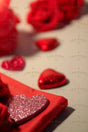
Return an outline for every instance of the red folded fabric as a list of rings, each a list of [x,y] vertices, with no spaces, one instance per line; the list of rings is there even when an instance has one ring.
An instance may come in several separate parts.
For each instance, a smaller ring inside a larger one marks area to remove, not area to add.
[[[12,132],[37,132],[35,131],[40,132],[42,132],[45,127],[61,112],[66,107],[68,103],[67,99],[61,96],[59,96],[48,93],[33,89],[34,88],[30,88],[30,87],[23,84],[15,80],[10,78],[11,77],[7,77],[7,76],[2,74],[1,72],[0,75],[0,76],[3,81],[3,82],[7,83],[10,91],[12,95],[20,94],[24,94],[28,97],[30,97],[34,95],[41,94],[45,95],[48,99],[50,102],[47,108],[42,112],[38,115],[32,119],[21,125],[19,125],[18,129],[14,129],[14,128],[10,131]]]
[[[7,107],[1,103],[0,104],[0,126],[2,122],[6,119],[7,119],[7,118],[9,115]]]

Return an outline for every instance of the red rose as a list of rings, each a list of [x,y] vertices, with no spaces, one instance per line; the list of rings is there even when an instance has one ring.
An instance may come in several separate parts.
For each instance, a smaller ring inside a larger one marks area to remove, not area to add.
[[[15,51],[17,43],[17,34],[16,25],[19,21],[19,20],[16,15],[15,16],[13,12],[10,8],[9,10],[8,4],[10,0],[5,0],[2,2],[2,5],[0,5],[0,56],[5,55],[11,53],[13,53]],[[7,2],[7,6],[4,2],[6,1]]]
[[[2,16],[3,15],[5,16],[1,18],[0,16],[1,19],[0,22],[0,37],[4,37],[8,35],[11,31],[15,25],[14,16],[13,11],[7,8],[8,9],[4,12],[3,12]]]
[[[60,22],[64,22],[66,20],[70,20],[78,17],[80,10],[83,4],[84,0],[53,0],[55,1],[47,0],[39,0],[31,4],[31,10],[28,14],[28,15],[27,19],[28,23],[32,24],[34,28],[38,31],[46,31],[54,29],[58,26]]]
[[[31,12],[28,13],[28,15],[27,19],[28,23],[32,24],[34,28],[38,31],[46,31],[54,29],[59,25],[57,24],[63,20],[63,12],[61,12],[58,8],[57,4],[54,2],[50,0],[39,0],[31,4]]]
[[[6,119],[7,119],[9,115],[7,107],[1,103],[0,104],[0,124]]]
[[[82,6],[84,2],[84,0],[56,0],[56,1],[58,5],[58,7],[64,14],[65,19],[69,19],[67,20],[77,18],[79,14],[80,10],[80,9]]]

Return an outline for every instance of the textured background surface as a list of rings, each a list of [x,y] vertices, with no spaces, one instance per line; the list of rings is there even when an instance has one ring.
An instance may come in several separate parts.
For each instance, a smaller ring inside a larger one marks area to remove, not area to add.
[[[20,16],[21,22],[18,26],[19,34],[19,42],[18,47],[16,53],[16,55],[23,55],[26,61],[26,66],[24,70],[19,72],[6,71],[0,67],[0,72],[1,72],[25,84],[36,89],[39,89],[37,83],[38,78],[40,74],[44,69],[48,68],[52,68],[65,74],[69,80],[71,82],[67,85],[63,86],[63,87],[50,90],[44,90],[44,91],[55,94],[60,95],[61,95],[67,98],[69,102],[69,107],[59,116],[46,128],[45,132],[60,132],[58,131],[65,132],[88,132],[88,102],[87,104],[88,96],[88,0],[86,0],[86,4],[83,8],[80,18],[71,22],[72,23],[68,25],[61,29],[42,33],[34,33],[31,26],[28,25],[25,20],[26,20],[26,15],[28,11],[28,5],[32,0],[12,0],[11,6],[18,15]],[[39,51],[35,45],[35,41],[39,38],[43,38],[44,37],[55,37],[60,41],[61,45],[57,48],[54,50],[49,52],[45,52]],[[5,60],[8,59],[12,58],[12,56],[9,56],[5,57],[1,57],[0,59],[0,63]]]

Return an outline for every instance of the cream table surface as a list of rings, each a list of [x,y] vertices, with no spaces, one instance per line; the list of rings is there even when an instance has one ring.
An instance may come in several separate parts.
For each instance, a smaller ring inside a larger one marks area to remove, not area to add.
[[[24,56],[26,62],[26,66],[24,70],[19,72],[7,71],[3,69],[0,66],[0,72],[1,72],[25,84],[29,86],[39,90],[39,88],[37,84],[38,78],[40,74],[44,69],[48,68],[52,68],[60,72],[64,73],[67,77],[69,81],[69,84],[62,87],[49,90],[43,90],[49,93],[53,93],[54,94],[63,96],[67,98],[69,103],[68,106],[64,112],[59,116],[46,128],[44,132],[60,132],[58,131],[65,132],[88,132],[88,0],[86,0],[86,4],[83,8],[82,13],[80,19],[74,20],[68,25],[61,29],[51,31],[42,33],[34,33],[32,27],[27,24],[26,21],[26,15],[28,11],[28,5],[32,0],[12,0],[11,5],[15,12],[20,16],[21,22],[18,26],[19,34],[19,40],[18,49],[17,47],[16,55],[20,55]],[[45,52],[39,51],[35,45],[35,41],[39,38],[43,38],[46,37],[55,37],[60,41],[61,45],[59,47],[54,50],[49,52]],[[2,57],[0,59],[0,63],[5,60],[11,58],[15,55],[10,55],[12,56],[8,56]]]

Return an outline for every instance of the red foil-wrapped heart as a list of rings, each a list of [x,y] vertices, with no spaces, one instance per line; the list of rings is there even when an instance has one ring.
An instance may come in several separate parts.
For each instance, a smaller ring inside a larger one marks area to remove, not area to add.
[[[19,56],[14,57],[11,61],[6,61],[2,62],[1,66],[3,66],[1,67],[7,70],[18,71],[23,70],[24,66],[25,66],[25,62],[23,57]]]
[[[58,43],[57,39],[53,38],[43,38],[45,39],[41,39],[36,41],[36,45],[42,50],[45,51],[49,51],[54,49],[59,45],[59,41]]]
[[[38,85],[40,88],[41,89],[48,89],[61,86],[65,84],[66,84],[67,80],[64,74],[58,72],[52,69],[47,69],[43,71],[40,76],[38,81]]]

